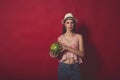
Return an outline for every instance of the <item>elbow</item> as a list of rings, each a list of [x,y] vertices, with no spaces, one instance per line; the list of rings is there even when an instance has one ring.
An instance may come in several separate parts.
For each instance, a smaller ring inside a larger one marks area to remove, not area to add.
[[[84,56],[84,52],[81,52],[81,54],[79,55],[82,59]]]
[[[82,59],[84,56],[84,52],[82,55]]]

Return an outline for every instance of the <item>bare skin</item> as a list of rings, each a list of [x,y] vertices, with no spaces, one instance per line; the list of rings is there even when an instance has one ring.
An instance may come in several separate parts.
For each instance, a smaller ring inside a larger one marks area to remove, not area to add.
[[[74,49],[63,44],[58,40],[59,43],[61,47],[61,52],[65,50],[69,51],[78,56],[82,58],[84,57],[84,50],[83,43],[83,39],[82,35],[78,34],[72,32],[73,26],[74,28],[74,23],[72,19],[68,20],[70,19],[66,20],[64,24],[66,28],[66,33],[64,34],[65,36],[66,37],[70,40],[72,40],[74,36],[77,36],[79,40],[79,49]],[[74,59],[70,58],[71,59],[66,59],[64,62],[64,63],[71,64],[75,62]],[[50,56],[53,58],[55,58],[59,55],[54,55],[51,51],[50,54]]]

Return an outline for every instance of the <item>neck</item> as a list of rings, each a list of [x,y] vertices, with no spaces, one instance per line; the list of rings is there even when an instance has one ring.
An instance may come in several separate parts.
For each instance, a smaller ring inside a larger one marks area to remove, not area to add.
[[[73,32],[71,31],[67,31],[65,34],[65,36],[72,37],[73,36]]]

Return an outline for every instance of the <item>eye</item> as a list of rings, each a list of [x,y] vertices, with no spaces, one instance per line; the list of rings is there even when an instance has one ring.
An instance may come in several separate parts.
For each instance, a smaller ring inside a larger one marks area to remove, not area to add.
[[[66,23],[69,24],[69,22]]]
[[[69,24],[69,22],[66,22],[66,24]]]

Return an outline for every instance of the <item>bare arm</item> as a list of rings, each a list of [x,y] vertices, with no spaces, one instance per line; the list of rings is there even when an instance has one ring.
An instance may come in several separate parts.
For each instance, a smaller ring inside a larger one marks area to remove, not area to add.
[[[60,55],[54,53],[51,51],[49,51],[49,53],[50,57],[55,58],[56,58]],[[61,42],[60,36],[59,38],[58,36],[57,42]]]

